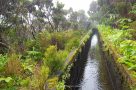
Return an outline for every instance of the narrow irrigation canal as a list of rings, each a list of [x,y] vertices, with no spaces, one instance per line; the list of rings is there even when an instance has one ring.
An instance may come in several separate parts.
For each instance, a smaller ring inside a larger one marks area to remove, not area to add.
[[[102,58],[100,50],[98,41],[98,37],[97,34],[95,34],[91,37],[90,42],[89,40],[86,44],[86,47],[83,48],[81,54],[80,52],[73,64],[73,66],[70,71],[70,77],[66,82],[66,90],[115,90],[112,87],[111,81],[108,74],[108,71],[103,59]]]

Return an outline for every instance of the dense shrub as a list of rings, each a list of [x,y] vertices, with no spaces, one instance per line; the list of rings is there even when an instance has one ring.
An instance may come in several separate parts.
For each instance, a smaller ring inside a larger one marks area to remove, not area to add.
[[[27,48],[27,50],[32,51],[33,49],[34,48],[39,51],[45,52],[44,51],[50,44],[51,38],[51,34],[49,33],[50,32],[44,31],[40,33],[34,38],[36,39],[31,39],[31,37],[29,41],[28,39],[25,43],[25,44]]]
[[[101,25],[103,26],[99,26],[99,29],[104,40],[106,48],[105,47],[105,51],[107,48],[111,49],[107,46],[113,46],[117,53],[118,55],[119,53],[120,57],[118,57],[118,62],[123,64],[124,65],[129,69],[127,70],[131,70],[136,71],[136,64],[135,66],[136,62],[136,41],[133,40],[133,36],[130,34],[135,30],[125,30],[113,29],[108,26]],[[136,72],[133,72],[132,75],[136,75]]]
[[[80,40],[77,38],[73,38],[71,39],[67,42],[65,46],[66,48],[66,50],[70,51],[71,50],[78,47]]]
[[[30,90],[43,90],[45,82],[47,81],[49,74],[49,68],[45,66],[38,67],[38,66],[35,68],[34,75],[30,84]]]
[[[15,45],[19,45],[17,43],[15,44],[14,45],[13,51],[9,53],[6,55],[0,55],[0,70],[4,71],[2,73],[0,72],[0,76],[1,74],[2,78],[0,78],[0,86],[6,90],[14,88],[14,89],[27,90],[43,90],[45,84],[49,85],[50,86],[46,88],[53,88],[53,89],[57,87],[58,77],[57,79],[56,75],[60,74],[61,71],[64,70],[64,65],[66,58],[71,51],[79,46],[80,39],[81,39],[85,32],[86,31],[82,31],[74,30],[76,31],[71,30],[67,31],[57,32],[50,33],[46,31],[44,31],[38,34],[35,38],[36,39],[29,39],[24,42],[25,44],[25,48],[21,56],[14,53],[18,53],[18,47],[16,50],[15,46],[16,47]],[[6,81],[9,79],[12,81],[11,84],[5,81],[6,79]],[[53,84],[55,86],[52,86],[52,82]],[[10,87],[6,86],[9,85],[10,85]],[[9,78],[8,77],[6,76],[9,76]]]
[[[63,50],[64,49],[65,39],[64,33],[59,33],[61,34],[55,33],[53,33],[51,39],[51,45],[56,45],[57,47],[57,49],[59,49]]]
[[[32,59],[33,60],[37,61],[42,59],[43,56],[41,52],[37,51],[35,51],[34,47],[32,51],[27,51],[27,57]]]
[[[55,46],[51,46],[48,48],[47,49],[45,53],[44,64],[48,66],[51,71],[50,73],[51,75],[51,73],[54,74],[58,71],[62,69],[63,69],[63,65],[66,58],[68,54],[68,52],[66,51],[60,51],[62,50],[57,51],[57,47]]]
[[[4,55],[0,54],[0,70],[1,72],[4,68],[5,64],[6,64],[8,59],[7,60],[7,55]]]
[[[38,35],[36,42],[40,43],[39,44],[40,49],[41,47],[41,50],[45,50],[50,44],[51,40],[51,33],[50,33],[46,31],[42,32]]]

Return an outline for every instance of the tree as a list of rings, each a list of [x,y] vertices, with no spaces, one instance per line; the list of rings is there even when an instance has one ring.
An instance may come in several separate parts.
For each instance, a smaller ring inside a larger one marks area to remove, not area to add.
[[[50,32],[54,32],[64,30],[66,30],[70,28],[73,29],[84,29],[87,27],[88,19],[86,16],[84,11],[73,11],[71,7],[71,10],[64,10],[64,4],[60,3],[61,2],[53,3],[53,0],[0,0],[0,47],[4,45],[6,47],[11,47],[12,44],[14,46],[13,49],[14,50],[15,50],[14,48],[17,48],[17,52],[23,52],[24,50],[25,44],[24,46],[26,40],[31,39],[36,39],[37,34],[42,31],[44,30],[48,30]]]
[[[85,15],[85,11],[84,10],[74,11],[71,9],[70,8],[69,16],[69,20],[71,23],[71,28],[72,28],[76,30],[81,29],[83,29],[83,30],[87,28],[89,24],[88,19],[89,18]]]
[[[60,27],[59,29],[59,26],[62,27],[61,25],[64,23],[65,23],[66,20],[65,15],[67,14],[65,10],[63,9],[64,5],[64,4],[57,2],[56,8],[55,6],[53,9],[53,20],[55,28],[55,30],[59,31]]]

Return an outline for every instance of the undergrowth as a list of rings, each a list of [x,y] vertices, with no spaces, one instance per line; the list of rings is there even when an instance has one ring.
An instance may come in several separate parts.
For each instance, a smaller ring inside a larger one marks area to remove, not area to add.
[[[26,42],[24,42],[25,46],[23,53],[18,53],[16,49],[14,49],[10,52],[6,54],[0,55],[0,86],[1,90],[39,90],[48,89],[53,88],[51,89],[58,88],[57,90],[61,90],[63,89],[59,89],[60,88],[60,85],[64,85],[64,81],[61,82],[60,80],[58,83],[58,79],[57,75],[63,70],[64,70],[64,66],[65,60],[68,55],[73,49],[78,48],[81,38],[85,35],[85,31],[81,30],[67,30],[69,31],[56,32],[50,33],[46,31],[44,31],[38,34],[35,38],[35,39],[26,40]]]
[[[101,25],[98,26],[99,30],[100,31],[104,41],[106,48],[105,47],[106,51],[108,48],[110,51],[110,47],[108,46],[113,46],[115,50],[120,57],[118,58],[118,62],[126,66],[129,71],[133,71],[133,73],[131,73],[131,77],[132,76],[136,77],[136,42],[133,38],[133,36],[134,35],[130,34],[136,30],[129,29],[125,30],[118,29],[114,29],[109,26]]]

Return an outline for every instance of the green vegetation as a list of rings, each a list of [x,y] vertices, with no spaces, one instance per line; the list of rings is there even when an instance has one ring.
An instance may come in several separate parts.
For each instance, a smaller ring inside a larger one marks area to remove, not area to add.
[[[135,79],[136,77],[136,12],[135,14],[136,8],[136,4],[135,0],[97,0],[99,1],[95,1],[90,4],[90,8],[88,12],[89,12],[90,17],[90,21],[92,22],[94,27],[98,27],[101,37],[104,42],[104,50],[108,50],[111,54],[115,54],[117,55],[112,55],[117,59],[118,57],[117,63],[121,64],[124,68],[125,67],[126,72],[128,73],[131,78],[133,84],[135,85],[136,83]],[[134,85],[130,85],[131,88]],[[134,90],[135,90],[135,88],[131,89]]]
[[[127,70],[131,72],[130,75],[131,77],[136,78],[136,17],[136,4],[135,0],[103,0],[93,1],[90,5],[90,7],[88,11],[89,17],[87,17],[84,10],[75,11],[71,8],[67,9],[69,10],[64,9],[64,4],[60,2],[53,3],[53,0],[0,0],[0,90],[43,90],[43,88],[46,90],[51,89],[64,90],[65,86],[64,84],[67,77],[69,77],[69,72],[70,68],[69,64],[80,50],[82,46],[84,46],[87,40],[89,39],[91,31],[86,34],[87,30],[88,30],[92,27],[98,27],[101,36],[104,41],[105,50],[114,48],[115,49],[112,53],[116,50],[117,55],[119,56],[117,62],[121,64],[127,68]],[[69,66],[62,76],[62,78],[60,81],[58,76],[65,70],[66,66]],[[65,60],[68,59],[68,61]]]
[[[46,88],[56,88],[56,87],[60,88],[61,87],[56,85],[58,85],[65,84],[62,82],[57,83],[58,81],[58,79],[57,74],[58,76],[60,72],[64,70],[64,64],[67,57],[70,52],[75,49],[79,47],[80,40],[85,34],[85,32],[83,31],[78,30],[76,31],[70,30],[68,31],[58,32],[50,33],[46,31],[44,31],[38,34],[35,40],[27,40],[26,45],[27,46],[23,54],[13,53],[10,52],[5,55],[1,55],[0,60],[1,69],[0,76],[0,87],[4,89],[10,89],[14,88],[19,89],[35,89],[42,90],[45,85],[47,84]],[[53,83],[55,84],[52,85],[52,82]],[[14,50],[15,52],[17,51],[15,50]]]
[[[124,65],[130,73],[129,73],[131,77],[132,78],[136,78],[136,42],[133,37],[131,33],[133,32],[134,34],[135,30],[126,30],[114,29],[109,26],[101,25],[98,26],[98,27],[102,37],[104,41],[104,46],[105,46],[104,50],[110,50],[110,53],[116,53],[117,56],[114,57],[118,58],[117,62]]]
[[[104,8],[103,4],[104,5],[110,8],[104,9],[103,9],[104,11],[101,12],[107,12],[106,11],[109,13],[104,14],[104,17],[101,17],[101,21],[100,22],[104,25],[99,25],[98,27],[102,36],[104,40],[106,45],[109,46],[109,45],[114,47],[116,51],[117,48],[117,53],[120,55],[119,62],[127,66],[128,70],[132,70],[135,71],[135,66],[136,44],[136,40],[135,36],[136,30],[135,25],[135,2],[123,1],[116,1],[113,3],[109,0],[108,1],[110,2],[103,3],[102,0],[97,0],[99,1],[98,4],[102,8]],[[100,10],[102,9],[98,10],[95,12],[99,13],[102,11]],[[136,72],[132,73],[135,74],[135,73]],[[133,13],[133,17],[132,15]],[[107,48],[109,48],[108,46]],[[109,11],[110,10],[112,11]],[[102,14],[104,13],[101,13]]]
[[[113,28],[106,26],[102,25],[100,26],[99,27],[99,28],[101,32],[101,34],[105,42],[106,46],[110,46],[109,45],[114,47],[117,53],[120,54],[119,62],[127,66],[128,68],[129,69],[136,71],[134,70],[135,62],[136,46],[136,40],[135,42],[132,38],[131,31],[134,31],[132,30],[126,30],[112,29]],[[133,69],[132,68],[133,66]]]
[[[75,11],[71,8],[67,10],[64,8],[64,4],[60,2],[55,2],[52,0],[1,0],[0,3],[0,89],[7,90],[38,90],[49,89],[60,88],[60,90],[65,89],[60,87],[62,84],[64,87],[64,82],[59,81],[58,76],[64,70],[65,66],[65,61],[70,52],[75,49],[79,48],[80,40],[90,28],[90,23],[86,15],[84,10]]]

